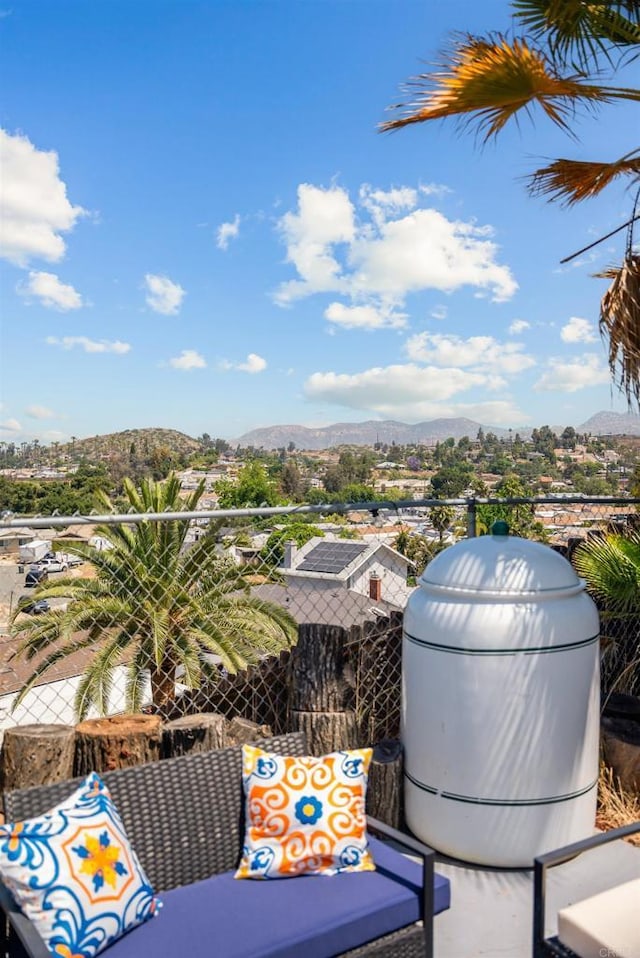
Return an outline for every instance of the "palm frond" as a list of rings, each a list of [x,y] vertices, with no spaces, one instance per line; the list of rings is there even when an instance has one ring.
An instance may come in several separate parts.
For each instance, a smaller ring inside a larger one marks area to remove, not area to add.
[[[601,599],[606,601],[611,610],[623,613],[638,610],[640,606],[640,535],[623,536],[616,534],[610,534],[600,538],[589,540],[578,547],[574,556],[574,563],[579,574],[585,578],[591,591]]]
[[[418,93],[413,102],[399,106],[405,115],[380,125],[382,131],[394,130],[415,123],[450,117],[466,117],[470,123],[471,114],[475,114],[479,131],[486,141],[499,133],[508,122],[522,110],[528,111],[537,103],[549,119],[570,134],[569,121],[577,106],[584,104],[593,106],[620,98],[634,100],[640,99],[640,91],[627,88],[608,87],[585,82],[577,76],[561,76],[542,51],[517,38],[510,40],[498,33],[488,38],[467,35],[459,39],[438,71],[419,76],[409,83],[409,89],[417,88]]]
[[[619,176],[640,177],[640,151],[634,151],[616,161],[610,162],[581,161],[566,159],[557,159],[547,166],[536,171],[529,178],[529,190],[532,195],[547,196],[551,201],[559,200],[568,206],[597,195]]]
[[[634,400],[640,403],[640,254],[628,253],[620,267],[609,268],[597,275],[614,280],[601,300],[599,326],[601,334],[609,341],[609,367],[614,380],[625,395],[629,404]]]
[[[516,16],[524,28],[530,32],[536,40],[546,42],[552,54],[564,62],[575,57],[580,68],[586,71],[601,53],[608,57],[611,46],[632,46],[640,43],[640,9],[636,2],[618,2],[614,0],[594,0],[586,3],[582,0],[511,0]]]
[[[82,640],[75,641],[65,646],[60,647],[48,655],[37,665],[32,673],[19,691],[11,707],[11,712],[14,712],[31,690],[48,671],[52,667],[72,654],[94,645],[93,637],[89,636]]]

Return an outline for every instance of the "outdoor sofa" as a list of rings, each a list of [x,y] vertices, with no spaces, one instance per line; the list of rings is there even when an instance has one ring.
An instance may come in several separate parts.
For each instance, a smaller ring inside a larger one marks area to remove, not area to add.
[[[534,866],[533,958],[640,958],[640,878],[624,882],[558,911],[558,934],[552,937],[545,937],[546,906],[546,882],[548,869],[570,861],[579,855],[609,843],[640,832],[640,822],[631,824],[596,835],[537,857]]]
[[[433,951],[433,915],[449,906],[449,882],[434,872],[434,852],[429,847],[370,818],[368,828],[377,871],[329,877],[308,876],[267,881],[233,879],[243,841],[242,747],[232,747],[106,773],[102,776],[119,810],[133,846],[162,904],[160,914],[129,932],[101,953],[107,958],[259,958],[329,958],[334,955],[383,958],[431,958]],[[51,958],[34,927],[17,908],[7,889],[0,884],[0,905],[4,912],[0,950],[1,958]],[[12,823],[41,815],[68,797],[80,780],[5,793],[5,820]],[[281,755],[306,755],[304,735],[293,733],[259,742],[261,747]],[[421,865],[396,851],[395,842],[422,861]],[[373,837],[374,833],[392,840],[390,844]]]

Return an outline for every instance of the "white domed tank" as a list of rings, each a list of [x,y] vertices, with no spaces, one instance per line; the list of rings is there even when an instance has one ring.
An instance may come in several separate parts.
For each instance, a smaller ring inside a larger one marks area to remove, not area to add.
[[[420,838],[443,853],[466,861],[501,867],[532,867],[534,856],[589,836],[594,829],[599,761],[599,620],[597,609],[569,562],[547,545],[508,535],[508,525],[495,522],[491,535],[465,540],[446,549],[429,563],[407,605],[404,618],[402,735],[405,753],[405,810],[408,826]]]

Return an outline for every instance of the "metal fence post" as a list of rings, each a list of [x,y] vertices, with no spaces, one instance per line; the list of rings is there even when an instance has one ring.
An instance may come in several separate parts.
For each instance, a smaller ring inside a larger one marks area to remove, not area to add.
[[[476,537],[476,502],[475,498],[467,499],[467,536],[470,538]]]

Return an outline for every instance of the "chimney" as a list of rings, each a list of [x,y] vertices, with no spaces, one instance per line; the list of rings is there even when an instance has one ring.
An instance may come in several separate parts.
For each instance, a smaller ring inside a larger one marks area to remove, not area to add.
[[[284,553],[283,568],[293,568],[293,559],[297,550],[297,546],[296,542],[292,540],[289,540],[284,543]]]
[[[369,581],[369,598],[374,601],[377,602],[381,601],[382,595],[382,581],[380,576],[376,573],[371,573]]]

